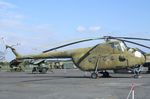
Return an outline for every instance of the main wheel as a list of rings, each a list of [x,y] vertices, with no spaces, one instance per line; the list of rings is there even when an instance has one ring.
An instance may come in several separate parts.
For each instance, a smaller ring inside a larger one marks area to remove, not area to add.
[[[148,69],[147,73],[150,73],[150,67],[148,67]]]
[[[33,67],[32,72],[32,73],[37,72],[37,71],[36,67]]]
[[[104,77],[110,77],[108,72],[104,72]]]
[[[91,78],[96,79],[98,76],[98,74],[94,72],[91,74]]]
[[[47,72],[47,68],[43,67],[40,73],[45,74]]]
[[[110,73],[106,71],[105,72],[101,72],[102,75],[103,73],[102,77],[105,78],[112,77],[108,74]]]
[[[137,79],[142,78],[142,76],[138,75],[134,75],[134,78]]]

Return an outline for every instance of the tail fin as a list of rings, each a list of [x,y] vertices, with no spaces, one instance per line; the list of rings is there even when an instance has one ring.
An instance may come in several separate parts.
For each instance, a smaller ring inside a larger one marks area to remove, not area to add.
[[[16,57],[17,58],[22,56],[16,51],[16,49],[11,46],[7,45],[6,44],[6,49],[10,48]]]

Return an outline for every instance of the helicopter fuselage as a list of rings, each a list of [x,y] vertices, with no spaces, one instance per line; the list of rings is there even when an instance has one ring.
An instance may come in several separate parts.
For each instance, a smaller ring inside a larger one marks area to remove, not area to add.
[[[126,46],[123,42],[119,41],[113,41],[109,42],[106,42],[101,44],[97,44],[97,45],[93,47],[83,48],[76,49],[67,51],[52,51],[44,53],[33,55],[29,55],[25,56],[17,55],[19,56],[15,59],[31,59],[56,58],[71,58],[76,66],[82,70],[83,71],[95,71],[95,69],[100,70],[111,70],[116,69],[131,68],[135,66],[140,65],[145,63],[145,58],[143,54],[139,51],[135,49],[130,48],[130,49],[126,47]]]
[[[100,70],[109,70],[116,69],[131,68],[138,65],[144,64],[145,60],[145,59],[144,55],[137,50],[133,49],[122,49],[121,46],[119,46],[120,43],[117,44],[117,42],[110,42],[112,43],[99,44],[91,48],[85,49],[81,49],[77,51],[74,51],[78,53],[75,53],[72,58],[73,60],[73,61],[76,65],[78,67],[82,70],[85,71],[94,71],[95,69]],[[115,45],[117,46],[114,46]]]

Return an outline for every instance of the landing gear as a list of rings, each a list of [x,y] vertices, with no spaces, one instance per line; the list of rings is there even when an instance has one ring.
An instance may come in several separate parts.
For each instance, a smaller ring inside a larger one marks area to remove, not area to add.
[[[105,71],[99,72],[101,73],[103,78],[108,78],[112,76],[109,75],[109,71],[108,73],[105,69]]]
[[[139,66],[133,69],[134,77],[135,78],[141,78],[140,74],[142,69],[142,66]]]
[[[94,72],[92,73],[91,74],[91,78],[96,79],[98,76],[98,74]]]
[[[91,74],[91,78],[95,79],[98,78],[98,67],[97,63],[99,62],[97,62],[95,67],[95,71],[92,73]]]
[[[33,67],[32,72],[32,73],[36,73],[45,74],[47,73],[48,69],[47,67]]]
[[[150,67],[148,67],[148,69],[147,73],[150,73]]]
[[[38,71],[42,74],[45,74],[47,72],[48,68],[44,67],[43,67]]]
[[[98,78],[98,74],[100,73],[104,75],[101,76],[105,78],[110,77],[109,73],[105,70],[103,73],[103,71],[99,72],[98,69],[99,64],[98,66],[99,58],[95,66],[95,70],[92,74],[91,72],[91,78],[95,79]]]
[[[112,77],[108,74],[110,73],[106,71],[102,71],[100,72],[95,72],[91,73],[91,78],[95,79],[99,77],[98,76],[99,73],[103,75],[100,77],[107,78]]]

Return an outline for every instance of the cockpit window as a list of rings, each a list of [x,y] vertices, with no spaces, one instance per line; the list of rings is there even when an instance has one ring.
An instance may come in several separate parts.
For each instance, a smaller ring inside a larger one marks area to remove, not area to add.
[[[120,42],[120,44],[122,51],[125,51],[127,49],[126,45],[122,42]]]
[[[113,49],[118,49],[116,50],[122,51],[121,47],[120,47],[119,43],[112,43],[112,45],[111,45]]]
[[[113,49],[118,49],[116,50],[120,51],[124,52],[127,48],[123,42],[119,42],[121,43],[112,43],[111,45]]]

